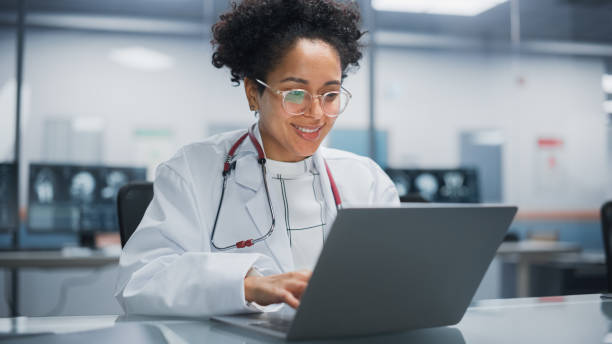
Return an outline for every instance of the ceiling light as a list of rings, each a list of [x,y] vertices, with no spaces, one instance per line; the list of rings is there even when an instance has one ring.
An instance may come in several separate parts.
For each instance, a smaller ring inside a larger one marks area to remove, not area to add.
[[[498,5],[508,0],[372,0],[372,5],[375,10],[382,11],[423,13],[447,15],[468,16],[475,16]]]
[[[174,65],[174,60],[169,56],[157,51],[139,46],[135,46],[133,47],[115,49],[110,52],[109,57],[111,60],[125,67],[143,70],[152,71],[162,70],[170,68]]]

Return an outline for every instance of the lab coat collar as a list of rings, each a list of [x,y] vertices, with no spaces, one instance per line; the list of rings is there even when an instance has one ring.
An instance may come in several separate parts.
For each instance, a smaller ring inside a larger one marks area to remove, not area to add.
[[[256,226],[260,236],[265,235],[270,228],[271,218],[265,189],[263,186],[263,176],[261,172],[261,167],[257,161],[257,150],[250,141],[244,143],[239,152],[236,161],[235,179],[236,183],[255,191],[254,195],[246,201],[246,207],[249,214]],[[320,147],[313,155],[313,159],[316,168],[319,173],[326,207],[326,225],[325,237],[329,234],[328,230],[336,216],[337,212],[329,178],[326,172],[323,154],[324,148]],[[289,271],[293,269],[293,259],[288,238],[283,231],[276,229],[271,236],[264,243],[270,251],[275,261],[282,271]],[[256,123],[254,130],[256,138],[263,147],[258,126]],[[288,264],[282,264],[279,262],[285,262]]]
[[[254,191],[262,190],[265,194],[263,187],[263,177],[261,171],[261,167],[257,161],[257,150],[248,138],[244,141],[238,152],[238,156],[236,160],[235,178],[235,182]],[[315,166],[321,177],[321,183],[326,205],[327,223],[330,224],[335,218],[337,211],[329,179],[325,169],[324,155],[325,147],[319,147],[313,156]],[[263,147],[261,136],[259,129],[258,123],[255,123],[254,133],[259,143]],[[330,168],[333,177],[337,179],[337,172],[335,175],[332,168]]]
[[[246,200],[245,205],[246,209],[258,232],[260,237],[264,236],[269,230],[271,223],[271,219],[267,196],[263,183],[263,177],[261,166],[258,162],[258,154],[256,149],[248,137],[247,137],[237,152],[236,165],[234,172],[234,180],[238,184],[255,192]],[[293,270],[294,263],[287,235],[282,231],[275,229],[270,237],[257,245],[265,245],[282,273]],[[258,124],[255,124],[254,133],[257,140],[263,146],[259,129]]]
[[[263,184],[261,168],[257,160],[257,151],[250,139],[247,137],[241,146],[237,153],[235,172],[235,182],[254,191],[258,191]],[[254,134],[262,148],[263,146],[257,122],[254,129]],[[234,142],[231,143],[233,146]]]
[[[270,252],[272,257],[275,261],[281,272],[285,272],[293,270],[294,264],[290,246],[289,239],[285,231],[279,229],[277,222],[276,226],[270,237],[256,245],[265,245]],[[246,208],[248,213],[255,225],[260,237],[262,237],[269,231],[271,224],[271,217],[269,205],[265,190],[262,186],[259,191],[255,193],[253,197],[246,202]]]

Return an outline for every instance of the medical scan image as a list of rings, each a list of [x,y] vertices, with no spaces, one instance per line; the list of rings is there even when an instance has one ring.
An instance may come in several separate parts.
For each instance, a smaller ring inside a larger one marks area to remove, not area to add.
[[[415,185],[418,191],[422,197],[429,201],[432,201],[439,188],[439,184],[436,178],[433,174],[428,173],[424,173],[415,178]]]
[[[36,174],[34,184],[35,195],[36,195],[38,201],[42,203],[49,203],[53,201],[54,197],[54,190],[56,182],[54,172],[50,169],[46,168],[41,170]]]
[[[119,171],[111,171],[106,177],[106,186],[102,189],[101,193],[101,197],[107,199],[114,199],[116,196],[119,190],[123,185],[127,184],[129,180],[127,175],[123,172]]]
[[[396,174],[391,176],[391,178],[396,187],[399,196],[404,196],[410,193],[410,181],[408,176],[401,174]]]
[[[444,185],[440,189],[440,194],[445,197],[456,199],[464,197],[469,193],[469,188],[464,185],[465,178],[464,175],[458,172],[448,172],[443,175]]]
[[[73,199],[78,202],[89,203],[93,201],[95,195],[94,193],[96,185],[96,182],[94,178],[91,173],[83,171],[76,174],[72,179],[70,189],[70,194]]]
[[[384,171],[390,176],[395,185],[402,202],[424,202],[457,203],[478,203],[480,199],[478,183],[478,176],[477,171],[473,168],[441,169],[396,169],[388,168]]]
[[[116,199],[119,189],[131,181],[146,181],[146,168],[140,168],[103,166],[64,165],[45,164],[30,164],[30,190],[28,219],[29,223],[29,229],[36,232],[73,232],[84,231],[105,232],[118,230],[116,207]]]

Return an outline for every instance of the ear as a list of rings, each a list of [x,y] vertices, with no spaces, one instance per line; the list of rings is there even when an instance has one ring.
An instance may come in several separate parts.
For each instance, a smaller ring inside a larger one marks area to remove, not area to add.
[[[245,92],[249,105],[250,111],[259,111],[259,93],[257,85],[255,81],[249,78],[246,78],[242,81],[244,82]]]

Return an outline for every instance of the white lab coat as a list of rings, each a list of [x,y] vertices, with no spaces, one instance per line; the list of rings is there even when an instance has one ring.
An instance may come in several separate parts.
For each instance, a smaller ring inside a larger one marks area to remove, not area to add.
[[[121,255],[116,293],[117,299],[127,314],[202,316],[251,312],[261,309],[245,303],[243,279],[252,266],[263,275],[276,274],[293,270],[293,259],[286,231],[277,230],[266,240],[250,247],[220,252],[213,248],[210,241],[211,231],[221,195],[223,162],[230,148],[245,130],[217,135],[202,142],[185,146],[172,158],[158,167],[154,184],[154,197],[137,229],[125,246]],[[239,148],[235,159],[237,168],[230,174],[214,239],[217,246],[225,246],[244,240],[257,238],[268,232],[271,221],[262,175],[255,148],[247,137]],[[399,205],[397,191],[388,176],[372,160],[344,151],[320,147],[313,157],[316,166],[322,177],[321,181],[326,203],[326,223],[332,224],[337,212],[323,161],[325,157],[338,188],[344,206],[357,205]],[[261,140],[257,127],[256,136]]]

